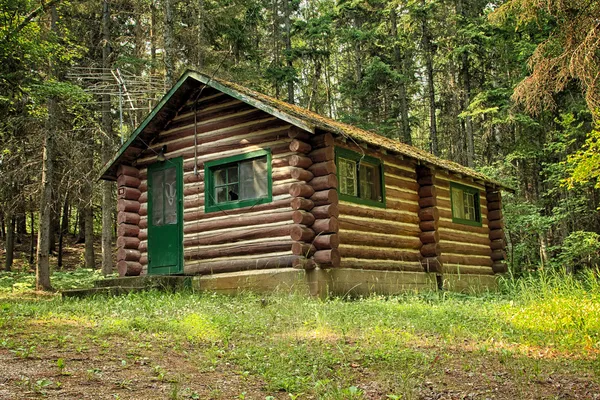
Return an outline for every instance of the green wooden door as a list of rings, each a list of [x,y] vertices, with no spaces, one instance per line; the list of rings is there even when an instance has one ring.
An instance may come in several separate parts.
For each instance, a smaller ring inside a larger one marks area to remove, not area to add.
[[[183,272],[183,248],[183,206],[182,198],[183,190],[182,157],[152,164],[148,170],[148,274],[178,274]]]

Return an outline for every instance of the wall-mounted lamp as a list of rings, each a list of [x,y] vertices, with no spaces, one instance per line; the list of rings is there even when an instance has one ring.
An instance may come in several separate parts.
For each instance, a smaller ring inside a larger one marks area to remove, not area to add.
[[[166,158],[165,154],[167,150],[167,145],[163,145],[161,149],[157,155],[157,161],[162,162],[163,162],[167,159]]]

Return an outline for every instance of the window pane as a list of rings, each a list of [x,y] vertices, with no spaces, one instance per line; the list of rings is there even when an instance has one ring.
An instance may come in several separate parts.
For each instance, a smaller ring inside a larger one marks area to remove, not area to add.
[[[218,186],[223,185],[227,183],[226,172],[227,171],[224,167],[223,169],[218,169],[214,171],[214,180],[215,186]]]
[[[463,190],[452,187],[452,214],[454,218],[465,219]]]
[[[164,214],[165,224],[177,224],[177,180],[176,171],[175,167],[164,170],[164,194],[165,198],[164,203]]]
[[[152,198],[152,224],[155,226],[159,226],[164,224],[163,213],[163,205],[164,175],[164,171],[154,171],[151,178],[152,180],[152,190],[151,194]]]
[[[476,221],[475,200],[475,195],[472,193],[464,192],[464,203],[465,219]]]
[[[381,201],[380,182],[378,170],[378,167],[362,163],[361,162],[359,178],[360,186],[360,197],[364,199],[372,200],[377,201]]]
[[[239,196],[239,187],[237,183],[236,184],[230,185],[227,186],[228,193],[228,197],[229,201],[235,201],[240,199]]]
[[[222,203],[228,201],[227,188],[227,186],[223,186],[215,189],[215,200],[214,198],[215,203]]]
[[[250,199],[264,197],[267,195],[267,158],[265,157],[258,158],[240,163],[240,199]]]
[[[238,181],[238,168],[237,163],[236,165],[228,167],[227,170],[227,183],[237,183]]]
[[[353,196],[357,196],[356,173],[356,162],[347,159],[339,158],[338,161],[339,173],[340,193]]]

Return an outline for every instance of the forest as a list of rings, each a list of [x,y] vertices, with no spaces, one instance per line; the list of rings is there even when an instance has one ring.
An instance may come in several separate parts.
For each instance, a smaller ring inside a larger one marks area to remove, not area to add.
[[[15,244],[31,237],[28,261],[37,270],[37,288],[50,289],[50,259],[61,269],[64,236],[75,233],[86,248],[81,265],[111,274],[116,200],[113,184],[97,180],[99,170],[186,68],[235,82],[325,115],[418,147],[477,170],[516,190],[506,194],[504,207],[510,272],[516,276],[545,268],[573,272],[598,266],[600,255],[600,129],[600,1],[590,0],[469,0],[102,0],[0,0],[0,236],[5,248],[2,268],[12,270]],[[102,239],[101,252],[94,248],[94,237]]]

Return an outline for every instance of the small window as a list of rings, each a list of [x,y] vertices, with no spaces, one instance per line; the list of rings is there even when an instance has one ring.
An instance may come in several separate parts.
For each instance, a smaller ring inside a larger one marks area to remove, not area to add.
[[[234,156],[219,160],[207,162],[205,166],[205,212],[210,212],[245,207],[270,202],[272,197],[271,164],[271,155],[269,150],[261,150],[255,152]]]
[[[370,205],[381,207],[385,207],[383,177],[383,167],[381,161],[375,158],[345,149],[340,148],[336,148],[336,163],[337,167],[340,199]]]
[[[458,223],[479,226],[481,226],[481,217],[479,196],[479,191],[478,189],[454,183],[450,183],[450,188],[452,215],[453,222]]]

